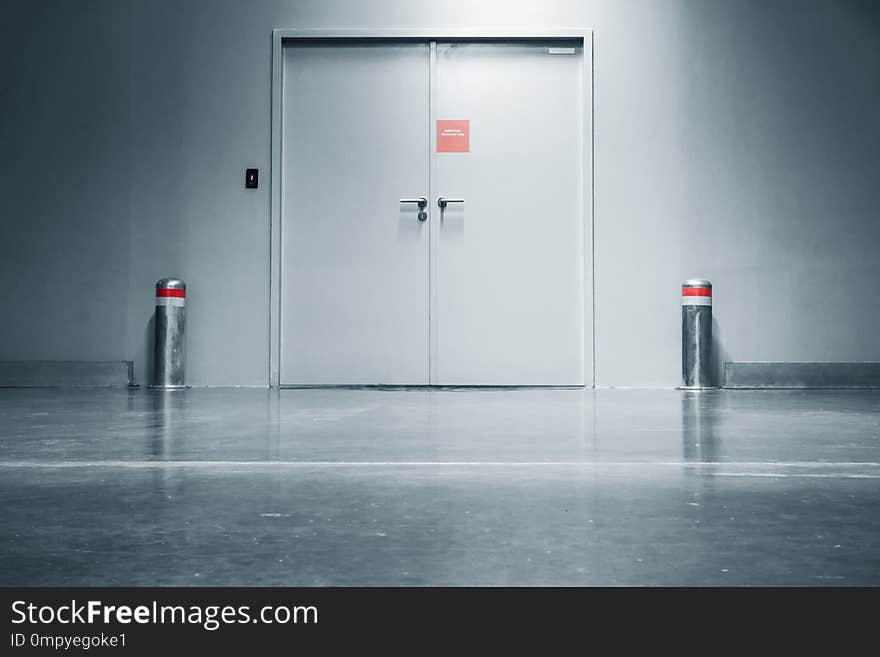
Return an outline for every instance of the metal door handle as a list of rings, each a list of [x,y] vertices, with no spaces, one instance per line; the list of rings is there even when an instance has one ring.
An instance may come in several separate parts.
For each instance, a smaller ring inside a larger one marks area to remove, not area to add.
[[[440,208],[444,208],[450,203],[464,203],[464,199],[447,198],[443,197],[438,197],[438,205]]]
[[[400,199],[400,203],[416,203],[419,208],[425,208],[428,204],[428,199],[424,197],[415,198],[409,199],[408,198]]]

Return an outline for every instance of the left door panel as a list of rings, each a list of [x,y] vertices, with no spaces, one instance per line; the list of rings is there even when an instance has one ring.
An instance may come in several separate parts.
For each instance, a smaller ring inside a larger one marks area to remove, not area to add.
[[[281,385],[360,384],[427,384],[429,380],[429,221],[419,221],[417,204],[400,204],[400,198],[428,197],[429,163],[429,46],[425,44],[338,44],[287,44],[284,49],[281,262]]]

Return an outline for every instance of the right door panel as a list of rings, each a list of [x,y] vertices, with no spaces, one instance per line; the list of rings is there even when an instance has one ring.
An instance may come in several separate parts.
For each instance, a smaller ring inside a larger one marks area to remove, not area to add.
[[[439,215],[435,204],[434,300],[435,384],[452,385],[585,385],[584,359],[583,56],[581,45],[489,42],[437,44],[436,120],[469,120],[469,152],[436,152],[435,196],[465,199],[463,204],[449,204]]]

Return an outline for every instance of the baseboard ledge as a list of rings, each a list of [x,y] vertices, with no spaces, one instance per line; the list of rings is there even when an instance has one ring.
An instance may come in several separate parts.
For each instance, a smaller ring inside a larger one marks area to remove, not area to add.
[[[61,360],[57,361],[39,360],[22,360],[20,361],[0,361],[0,388],[69,387],[129,387],[134,385],[134,361],[83,361]]]
[[[724,363],[724,389],[867,389],[880,388],[880,362],[793,362],[747,361],[735,362],[729,361]]]

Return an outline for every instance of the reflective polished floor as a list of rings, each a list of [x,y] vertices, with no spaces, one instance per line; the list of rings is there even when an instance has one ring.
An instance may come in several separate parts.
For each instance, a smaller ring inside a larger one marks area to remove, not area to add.
[[[468,390],[302,390],[194,389],[182,391],[44,390],[0,389],[0,585],[306,585],[750,585],[880,585],[880,391]]]

